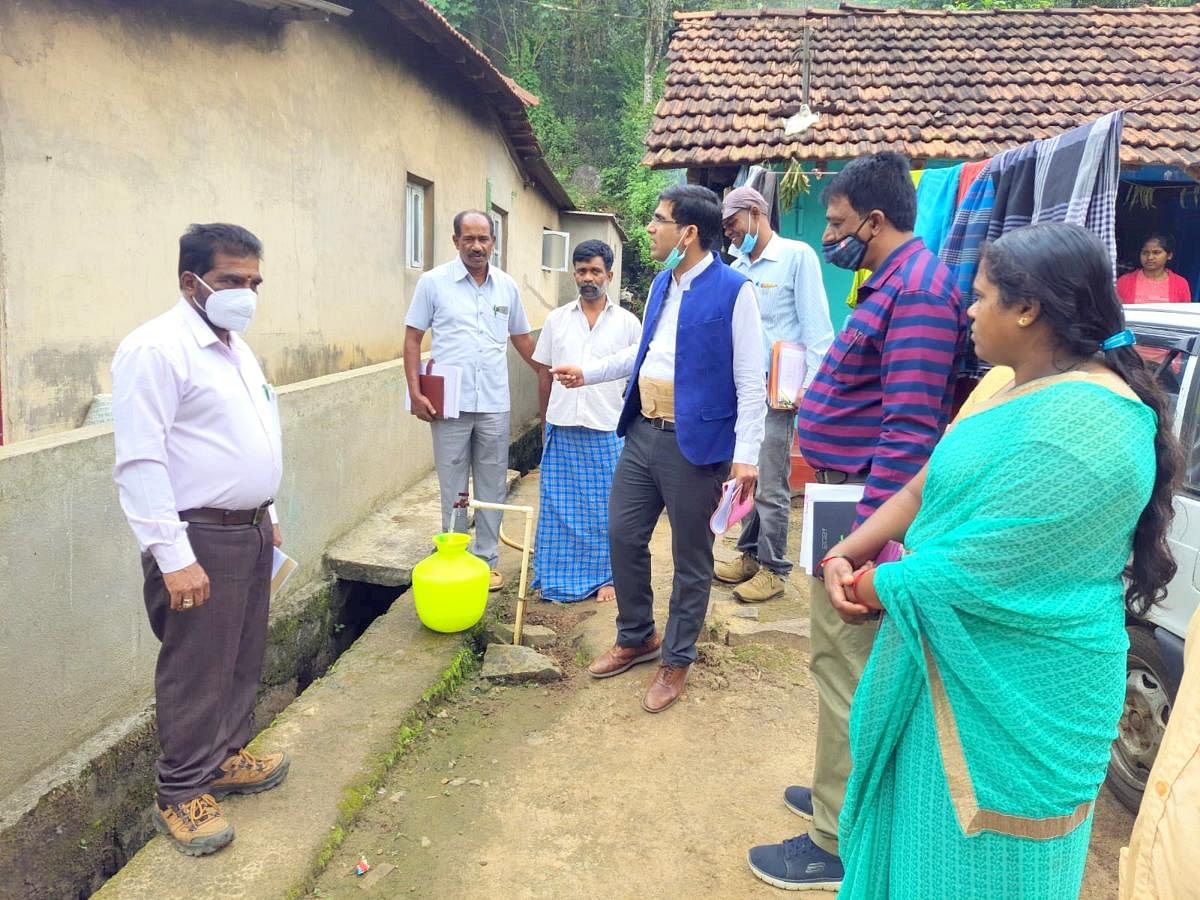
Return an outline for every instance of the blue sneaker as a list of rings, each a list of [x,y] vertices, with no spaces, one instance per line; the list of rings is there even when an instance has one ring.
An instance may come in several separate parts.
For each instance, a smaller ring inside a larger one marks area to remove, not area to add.
[[[773,886],[787,890],[813,890],[838,891],[842,883],[844,871],[840,858],[829,853],[814,844],[808,834],[786,840],[781,844],[757,846],[749,850],[748,861],[752,872],[760,879]]]
[[[803,786],[790,786],[785,789],[784,800],[787,808],[802,818],[809,820],[813,820],[813,805],[811,788]]]

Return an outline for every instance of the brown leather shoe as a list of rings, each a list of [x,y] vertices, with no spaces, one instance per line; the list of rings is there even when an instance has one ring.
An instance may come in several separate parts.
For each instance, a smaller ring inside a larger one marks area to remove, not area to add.
[[[589,674],[596,678],[610,677],[626,671],[636,664],[650,661],[659,657],[662,640],[657,632],[647,642],[631,647],[624,647],[614,644],[614,646],[594,660],[588,667]]]
[[[677,667],[666,665],[661,665],[642,702],[643,707],[647,712],[656,713],[663,711],[669,707],[678,699],[682,692],[690,666]]]

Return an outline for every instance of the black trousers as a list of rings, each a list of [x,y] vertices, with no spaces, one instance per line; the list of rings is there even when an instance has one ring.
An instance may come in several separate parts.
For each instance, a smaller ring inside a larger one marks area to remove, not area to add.
[[[713,568],[713,536],[708,523],[718,504],[722,486],[731,465],[727,462],[704,466],[693,465],[681,454],[674,432],[659,430],[639,416],[629,427],[614,478],[609,504],[609,534],[614,586],[617,596],[617,644],[632,647],[650,639],[655,631],[649,541],[661,513],[665,507],[672,530],[673,583],[662,653],[663,663],[680,667],[696,661],[696,644],[707,614]]]
[[[204,792],[224,760],[244,747],[250,736],[251,720],[263,666],[267,632],[273,543],[271,522],[265,517],[259,525],[231,526],[189,524],[188,533],[192,548],[210,580],[211,596],[203,606],[173,612],[160,570],[150,554],[143,554],[144,598],[152,630],[161,643],[155,677],[157,724],[162,753],[156,763],[156,785],[159,805],[184,801]]]

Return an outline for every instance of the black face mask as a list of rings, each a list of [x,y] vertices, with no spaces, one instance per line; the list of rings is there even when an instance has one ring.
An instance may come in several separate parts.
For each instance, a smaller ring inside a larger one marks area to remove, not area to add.
[[[868,216],[862,218],[852,233],[838,239],[822,243],[822,253],[826,261],[835,266],[852,271],[858,270],[862,265],[870,239],[865,241],[858,237],[858,231],[867,220]]]

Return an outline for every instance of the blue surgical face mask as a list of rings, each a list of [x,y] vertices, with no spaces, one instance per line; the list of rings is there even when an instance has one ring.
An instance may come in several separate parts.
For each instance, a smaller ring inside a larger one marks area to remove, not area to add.
[[[668,270],[672,270],[676,268],[684,258],[684,253],[680,246],[684,238],[681,237],[680,241],[672,249],[666,258],[663,263],[664,267]]]
[[[747,226],[747,230],[738,248],[740,254],[747,257],[751,255],[756,246],[758,241],[758,234],[749,230],[752,223],[752,216],[750,210],[746,210],[748,219]]]
[[[866,254],[869,240],[865,241],[858,237],[857,232],[868,217],[863,217],[858,224],[853,232],[839,239],[822,243],[822,253],[825,260],[831,264],[840,268],[854,271],[859,269]]]

